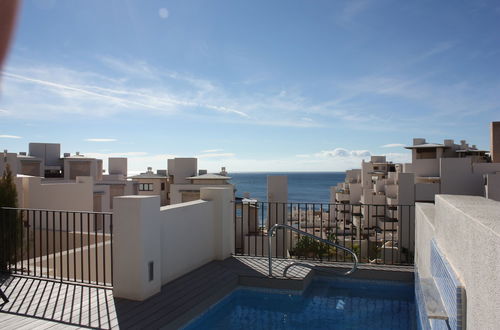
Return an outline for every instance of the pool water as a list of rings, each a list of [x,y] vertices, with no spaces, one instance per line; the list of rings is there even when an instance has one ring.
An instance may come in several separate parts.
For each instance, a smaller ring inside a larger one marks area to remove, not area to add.
[[[342,329],[416,329],[416,316],[414,292],[414,284],[380,281],[373,281],[346,279],[322,279],[314,279],[304,294],[272,290],[239,288],[187,325],[185,329]]]

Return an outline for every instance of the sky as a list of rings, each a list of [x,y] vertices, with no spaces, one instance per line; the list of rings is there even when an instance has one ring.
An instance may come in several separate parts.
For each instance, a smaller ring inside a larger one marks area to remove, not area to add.
[[[134,173],[150,167],[163,170],[169,157],[199,157],[199,167],[214,172],[225,166],[230,171],[341,171],[355,167],[372,155],[385,155],[394,162],[410,162],[410,153],[402,146],[411,145],[414,136],[440,143],[444,139],[466,140],[482,149],[489,149],[489,123],[500,119],[500,3],[496,1],[441,0],[407,1],[394,0],[310,1],[179,0],[175,1],[97,0],[75,1],[51,0],[24,0],[19,16],[18,24],[7,62],[2,72],[0,98],[0,146],[12,152],[28,151],[28,142],[60,142],[62,151],[104,158],[123,155],[129,158],[129,172]]]

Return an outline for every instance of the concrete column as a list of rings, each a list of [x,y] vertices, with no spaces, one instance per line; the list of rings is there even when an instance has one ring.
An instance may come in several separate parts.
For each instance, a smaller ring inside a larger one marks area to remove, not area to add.
[[[212,201],[214,205],[213,208],[214,234],[215,242],[214,247],[216,260],[223,260],[234,254],[235,241],[234,232],[235,234],[234,205],[232,201],[233,197],[233,190],[229,187],[208,187],[200,189],[200,199],[207,201]]]
[[[113,293],[115,297],[142,301],[161,291],[161,235],[160,212],[160,196],[122,196],[114,198],[113,229],[113,268],[114,282]]]

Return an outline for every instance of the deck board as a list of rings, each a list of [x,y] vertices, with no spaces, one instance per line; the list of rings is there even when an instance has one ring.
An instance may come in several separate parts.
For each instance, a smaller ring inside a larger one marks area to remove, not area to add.
[[[161,292],[142,302],[132,301],[115,298],[111,288],[93,287],[75,283],[63,283],[47,279],[13,276],[2,279],[1,286],[11,302],[0,305],[0,322],[2,329],[57,329],[98,328],[102,329],[157,328],[175,329],[182,325],[217,301],[221,299],[239,285],[252,285],[248,279],[263,281],[275,281],[271,286],[276,285],[277,281],[281,283],[304,282],[313,272],[308,268],[292,267],[289,272],[292,281],[287,281],[281,276],[283,268],[292,261],[275,259],[273,266],[274,279],[268,279],[268,261],[264,257],[230,257],[223,261],[213,261],[197,269],[162,286]],[[361,265],[359,268],[371,276],[376,276],[382,270],[391,274],[395,278],[406,278],[414,273],[411,267],[371,265]],[[335,266],[341,270],[350,268],[352,264],[324,263],[320,265],[326,267]]]

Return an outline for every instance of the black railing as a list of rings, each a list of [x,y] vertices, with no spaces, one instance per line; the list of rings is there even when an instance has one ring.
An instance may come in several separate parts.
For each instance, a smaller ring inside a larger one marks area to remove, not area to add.
[[[0,212],[0,229],[2,233],[0,239],[0,271],[8,272],[12,274],[46,278],[55,280],[84,283],[89,285],[112,286],[113,282],[112,266],[113,258],[113,224],[112,213],[96,212],[51,210],[1,207]]]
[[[414,205],[397,205],[307,203],[283,203],[271,202],[235,201],[235,255],[258,256],[262,257],[267,256],[267,244],[266,237],[268,229],[275,224],[286,224],[324,239],[331,241],[354,251],[361,263],[389,264],[398,265],[412,265],[414,261],[414,226],[415,212]],[[273,240],[272,257],[316,260],[334,262],[352,262],[352,256],[340,249],[334,248],[303,235],[290,232],[277,232]]]

